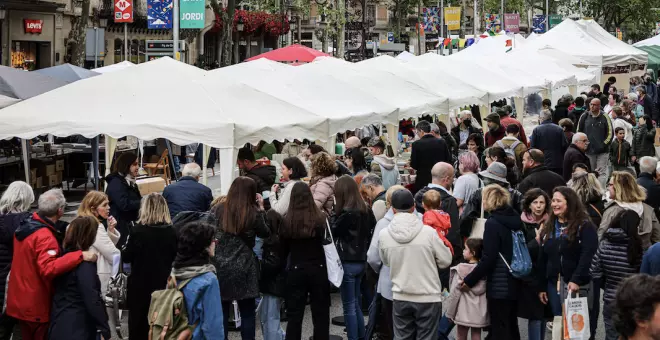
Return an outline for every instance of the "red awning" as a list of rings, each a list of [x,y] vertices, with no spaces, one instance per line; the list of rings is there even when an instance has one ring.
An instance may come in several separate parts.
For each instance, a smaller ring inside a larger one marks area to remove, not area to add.
[[[274,61],[282,62],[299,63],[312,62],[317,57],[326,57],[331,55],[297,44],[295,45],[291,45],[286,47],[273,50],[247,59],[246,61],[252,61],[257,59],[264,58]]]

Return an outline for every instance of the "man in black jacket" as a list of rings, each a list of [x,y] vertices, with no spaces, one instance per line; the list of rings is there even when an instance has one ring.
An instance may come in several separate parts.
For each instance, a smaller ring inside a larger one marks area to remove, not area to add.
[[[573,166],[579,163],[585,164],[589,169],[591,171],[590,163],[589,159],[585,153],[589,144],[589,140],[586,134],[580,132],[573,134],[572,144],[568,148],[564,155],[563,170],[563,177],[565,181],[570,180],[572,176]]]
[[[543,152],[545,160],[544,164],[547,168],[556,173],[562,175],[564,154],[569,145],[565,135],[563,129],[552,121],[552,114],[550,110],[545,109],[541,111],[539,118],[540,124],[533,131],[531,138],[531,148],[539,149]]]
[[[646,189],[647,197],[644,202],[653,208],[657,213],[657,209],[660,208],[660,184],[656,183],[657,173],[657,166],[658,162],[656,158],[647,156],[641,158],[639,162],[640,172],[637,182],[638,184]]]
[[[431,133],[431,127],[429,122],[425,121],[420,121],[415,128],[420,138],[412,144],[412,149],[410,162],[410,166],[416,170],[417,174],[415,182],[415,191],[419,190],[431,182],[431,170],[433,166],[439,162],[451,163],[452,158],[447,145],[445,141],[434,137]]]
[[[524,178],[518,186],[518,190],[524,195],[529,190],[533,188],[539,188],[545,191],[548,195],[552,195],[554,188],[567,185],[563,178],[563,177],[548,169],[544,164],[544,154],[541,150],[535,149],[531,149],[524,153],[522,162],[523,164],[523,172]]]
[[[605,114],[601,109],[601,101],[594,99],[589,104],[589,110],[580,117],[577,127],[577,132],[583,132],[588,136],[589,144],[586,152],[587,156],[590,160],[590,164],[593,170],[598,171],[599,174],[598,179],[604,189],[608,178],[609,154],[609,148],[614,134],[612,122],[609,115]]]
[[[250,148],[241,148],[238,152],[237,163],[242,175],[253,179],[257,185],[257,193],[261,194],[266,191],[270,192],[271,188],[275,182],[277,172],[275,167],[271,165],[261,165],[256,162],[254,154]],[[268,199],[264,199],[265,210],[270,210],[270,205]]]

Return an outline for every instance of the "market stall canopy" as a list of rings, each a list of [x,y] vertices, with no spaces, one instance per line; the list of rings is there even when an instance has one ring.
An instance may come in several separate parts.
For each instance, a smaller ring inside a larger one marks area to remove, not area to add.
[[[389,73],[395,76],[418,85],[432,93],[439,95],[448,99],[448,108],[452,109],[468,105],[479,104],[487,104],[487,93],[475,87],[461,78],[449,75],[437,68],[424,66],[417,66],[412,63],[402,61],[390,56],[384,55],[378,57],[365,60],[358,63],[356,65],[367,70],[377,70]],[[420,57],[416,57],[410,60],[415,60]]]
[[[0,96],[0,109],[7,107],[16,103],[20,101],[20,99],[13,98],[1,95]]]
[[[52,78],[61,80],[70,83],[76,82],[76,81],[100,75],[99,73],[76,66],[67,63],[47,68],[34,71],[36,73],[48,76]]]
[[[648,60],[647,69],[652,69],[656,74],[660,66],[660,46],[654,45],[647,45],[638,47],[636,47],[648,53]]]
[[[122,62],[94,69],[94,72],[100,73],[102,74],[115,72],[121,70],[128,68],[131,68],[136,66],[135,64],[129,61],[122,61]]]
[[[635,47],[652,46],[660,46],[660,35],[656,35],[652,37],[638,42],[632,45]]]
[[[606,31],[592,20],[580,20],[576,22],[568,18],[546,33],[532,40],[528,39],[524,48],[528,48],[541,50],[545,47],[550,47],[585,60],[589,65],[602,67],[607,66],[638,64],[646,64],[647,60],[647,54],[619,40]]]
[[[44,75],[33,72],[25,71],[4,66],[0,66],[0,95],[21,100],[27,99],[58,88],[67,85],[67,82]]]
[[[398,124],[398,107],[387,103],[361,88],[316,72],[312,72],[302,67],[268,67],[267,63],[276,63],[272,61],[254,61],[262,64],[252,67],[248,66],[249,62],[208,72],[200,80],[202,85],[210,93],[219,93],[233,85],[253,89],[257,94],[277,99],[282,105],[286,104],[294,108],[322,118],[327,122],[327,127],[322,135],[312,136],[308,134],[289,135],[268,129],[268,122],[287,116],[287,109],[277,110],[264,106],[261,111],[252,115],[237,110],[236,125],[236,140],[252,142],[267,138],[279,140],[304,137],[325,141],[337,133],[362,127],[369,124]],[[244,99],[238,100],[238,95],[228,97],[226,101],[247,102],[258,102],[258,98],[248,95],[243,95]],[[282,119],[284,125],[297,123]],[[264,132],[255,128],[265,124]],[[250,70],[249,72],[238,73],[237,69]],[[262,125],[261,115],[267,115]],[[261,69],[257,73],[254,69]],[[231,76],[237,74],[241,76]]]
[[[63,137],[78,134],[90,138],[100,134],[107,134],[115,138],[133,136],[144,139],[166,138],[180,145],[200,142],[218,148],[234,147],[233,138],[233,123],[225,117],[214,97],[192,80],[202,76],[205,71],[169,58],[163,58],[98,77],[88,78],[51,91],[0,110],[0,139],[13,137],[32,138],[39,135],[50,134]],[[108,94],[112,94],[109,102]]]
[[[312,62],[317,57],[327,57],[331,55],[322,52],[302,45],[295,44],[283,48],[279,48],[247,59],[246,61],[252,61],[257,59],[264,58],[274,61],[291,63],[302,62]]]
[[[403,52],[396,56],[396,60],[397,59],[405,61],[412,59],[416,57],[415,55],[407,51],[403,51]]]
[[[290,69],[295,66],[274,61],[265,58],[261,58],[250,62],[245,62],[226,67],[219,68],[207,71],[210,75],[216,75],[226,77],[232,79],[241,79],[241,77],[249,77],[262,76],[266,73],[268,73],[281,70]]]
[[[429,91],[413,82],[398,77],[386,72],[374,70],[366,70],[353,63],[333,58],[318,58],[313,62],[300,67],[308,72],[314,72],[323,77],[330,77],[347,87],[356,87],[385,103],[399,108],[399,118],[404,119],[441,113],[448,113],[447,98]]]

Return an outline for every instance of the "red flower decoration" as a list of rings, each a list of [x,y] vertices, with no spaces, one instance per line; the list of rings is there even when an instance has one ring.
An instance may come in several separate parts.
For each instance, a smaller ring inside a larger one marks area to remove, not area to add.
[[[233,23],[233,31],[236,33],[239,20],[242,20],[243,26],[243,32],[247,34],[256,34],[260,29],[264,29],[266,33],[272,36],[277,36],[287,34],[290,30],[290,24],[286,15],[276,14],[272,14],[261,11],[252,11],[240,10],[236,9],[234,14]],[[221,17],[215,12],[215,25],[212,31],[220,31],[223,27],[223,22]]]

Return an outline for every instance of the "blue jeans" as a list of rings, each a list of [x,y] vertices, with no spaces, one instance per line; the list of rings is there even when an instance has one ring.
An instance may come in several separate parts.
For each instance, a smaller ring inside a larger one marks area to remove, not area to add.
[[[545,336],[545,331],[546,329],[544,320],[528,320],[528,340],[544,340]]]
[[[365,271],[365,263],[351,262],[342,263],[344,271],[343,279],[340,290],[344,313],[344,318],[347,331],[348,340],[364,339],[365,335],[365,328],[361,305],[361,279]]]
[[[562,303],[560,295],[557,289],[557,281],[548,281],[547,288],[548,303],[550,304],[551,309],[554,316],[562,316]]]
[[[264,294],[261,301],[259,313],[263,336],[264,340],[284,340],[285,334],[280,325],[280,310],[281,304],[280,298],[270,295]]]
[[[259,260],[261,260],[262,259],[263,249],[262,250],[264,241],[263,239],[259,237],[255,237],[255,245],[253,249],[253,251]]]
[[[448,318],[443,314],[439,321],[438,329],[439,339],[442,340],[448,340],[448,337],[451,332],[455,326],[455,325],[452,320]]]

